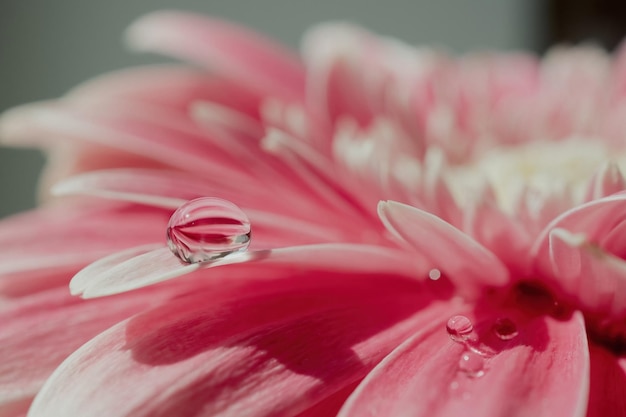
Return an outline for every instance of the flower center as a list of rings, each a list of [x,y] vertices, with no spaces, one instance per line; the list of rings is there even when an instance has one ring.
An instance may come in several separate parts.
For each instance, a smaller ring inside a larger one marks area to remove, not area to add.
[[[498,204],[508,213],[514,213],[524,191],[531,190],[541,196],[557,194],[570,199],[574,204],[582,201],[588,182],[596,170],[608,161],[615,161],[623,173],[626,166],[626,152],[622,151],[616,153],[600,140],[583,140],[578,137],[561,141],[545,141],[531,142],[523,145],[495,147],[483,153],[471,163],[450,167],[446,174],[446,178],[457,201],[461,203],[469,201],[487,181],[493,187]]]

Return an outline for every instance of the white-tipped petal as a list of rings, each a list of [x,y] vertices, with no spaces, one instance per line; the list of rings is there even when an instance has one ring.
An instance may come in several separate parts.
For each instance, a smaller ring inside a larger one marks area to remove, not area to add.
[[[201,264],[184,264],[166,247],[161,244],[151,244],[130,249],[110,255],[91,264],[78,272],[70,282],[70,290],[72,294],[79,295],[83,298],[91,298],[121,293],[170,279],[193,272],[199,268]]]

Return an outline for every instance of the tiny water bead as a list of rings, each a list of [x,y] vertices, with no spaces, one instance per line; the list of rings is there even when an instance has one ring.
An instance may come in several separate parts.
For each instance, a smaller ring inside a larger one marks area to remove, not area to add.
[[[167,228],[167,244],[171,251],[185,263],[197,263],[215,260],[234,253],[247,250],[251,237],[251,228],[249,219],[243,211],[233,203],[222,199],[210,197],[204,197],[189,201],[178,208],[170,218]]]
[[[451,339],[457,342],[462,342],[467,340],[470,336],[473,331],[473,325],[469,318],[465,316],[460,315],[456,315],[449,319],[446,325],[446,329]]]
[[[478,378],[484,375],[485,360],[479,355],[471,351],[465,351],[461,356],[459,360],[458,367],[460,371],[464,373],[469,377],[474,378]]]
[[[516,337],[518,334],[517,326],[513,321],[508,318],[499,318],[494,324],[492,328],[493,331],[498,338],[502,340],[510,340]]]
[[[430,270],[428,274],[429,279],[433,280],[434,281],[439,280],[441,277],[441,271],[438,269],[434,268]]]

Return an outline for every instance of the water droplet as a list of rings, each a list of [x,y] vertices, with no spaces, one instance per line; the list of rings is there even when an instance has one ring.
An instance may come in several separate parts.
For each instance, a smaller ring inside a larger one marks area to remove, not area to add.
[[[446,329],[451,339],[457,342],[462,342],[467,340],[470,336],[473,330],[473,325],[469,318],[461,315],[457,315],[450,318],[447,323]]]
[[[434,268],[430,270],[428,274],[429,278],[434,281],[439,280],[441,277],[441,271],[438,269]]]
[[[467,351],[462,354],[458,364],[459,370],[466,374],[469,377],[474,378],[478,378],[484,376],[484,359],[479,355],[471,351]]]
[[[510,340],[514,338],[518,335],[517,325],[511,320],[507,318],[499,318],[493,326],[493,331],[499,339],[504,340]]]
[[[170,218],[167,229],[167,241],[169,249],[181,260],[188,263],[196,263],[214,260],[236,252],[245,251],[250,244],[251,230],[249,219],[243,211],[231,202],[217,198],[205,197],[189,201],[177,209]]]

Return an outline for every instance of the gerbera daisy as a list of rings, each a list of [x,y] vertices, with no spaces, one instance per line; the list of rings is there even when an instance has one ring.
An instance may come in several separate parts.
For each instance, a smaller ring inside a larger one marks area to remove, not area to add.
[[[593,48],[555,50],[542,60],[524,54],[485,54],[456,58],[434,50],[414,48],[345,23],[319,25],[305,36],[301,58],[257,34],[225,21],[164,11],[141,19],[127,33],[132,46],[190,61],[201,67],[167,66],[134,69],[107,75],[76,88],[63,98],[12,110],[2,118],[1,133],[7,143],[43,147],[51,156],[44,183],[57,196],[41,209],[3,221],[1,231],[0,414],[23,415],[35,394],[30,416],[242,416],[551,415],[568,416],[623,415],[625,303],[624,267],[626,194],[620,168],[626,155],[623,128],[626,112],[624,54],[612,58]]]

